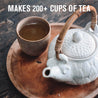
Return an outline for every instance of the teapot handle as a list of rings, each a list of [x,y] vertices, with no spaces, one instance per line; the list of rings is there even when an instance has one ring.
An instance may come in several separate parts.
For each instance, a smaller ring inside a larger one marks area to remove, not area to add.
[[[55,50],[57,59],[59,59],[59,54],[61,51],[62,45],[64,38],[64,37],[68,30],[75,20],[83,14],[87,12],[87,5],[85,8],[85,12],[83,12],[83,8],[82,6],[81,11],[80,13],[80,9],[77,9],[72,15],[66,22],[61,32],[60,33],[60,34],[56,42]],[[97,22],[97,14],[96,9],[92,6],[90,6],[90,10],[92,15],[91,23],[91,27],[94,31],[94,28]]]

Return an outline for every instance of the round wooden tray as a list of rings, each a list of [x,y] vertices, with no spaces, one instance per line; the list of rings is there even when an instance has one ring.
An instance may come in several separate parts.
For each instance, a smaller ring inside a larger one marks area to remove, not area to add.
[[[43,78],[42,73],[43,68],[46,67],[47,56],[48,48],[46,50],[43,54],[38,57],[34,58],[27,55],[22,52],[18,43],[17,38],[14,43],[12,45],[8,53],[7,60],[7,68],[8,74],[11,80],[14,85],[21,93],[30,98],[69,98],[73,96],[73,98],[77,98],[82,97],[89,96],[90,93],[90,96],[95,96],[98,91],[97,86],[98,88],[98,79],[95,81],[91,83],[84,85],[80,86],[76,86],[68,85],[67,84],[58,82],[52,79],[49,79]],[[64,24],[62,23],[58,23],[54,24],[51,24],[51,37],[50,41],[58,34],[59,34]],[[78,26],[73,25],[72,28],[77,28]],[[91,93],[93,92],[94,94]]]

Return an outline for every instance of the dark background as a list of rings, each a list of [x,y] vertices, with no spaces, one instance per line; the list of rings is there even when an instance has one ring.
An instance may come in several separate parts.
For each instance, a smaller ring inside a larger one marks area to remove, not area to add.
[[[0,98],[25,98],[22,94],[18,92],[11,82],[8,76],[6,68],[6,59],[8,51],[11,45],[16,38],[16,33],[15,29],[18,22],[25,17],[30,16],[38,16],[42,17],[47,20],[47,21],[51,23],[56,22],[57,22],[61,23],[66,21],[66,19],[73,13],[67,12],[69,11],[65,12],[52,13],[48,10],[45,12],[39,13],[35,12],[37,13],[30,12],[24,13],[9,12],[8,14],[8,8],[7,10],[8,4],[13,4],[17,5],[19,4],[26,5],[24,4],[35,5],[45,5],[48,9],[50,5],[53,4],[57,5],[58,4],[64,4],[68,5],[70,4],[75,5],[73,4],[79,5],[80,3],[80,5],[84,4],[88,5],[89,4],[94,6],[97,10],[98,13],[98,0],[0,0]],[[87,13],[86,13],[75,22],[75,24],[79,25],[83,27],[84,27],[87,22],[91,20],[91,14]],[[96,97],[97,98],[98,98],[98,96]]]

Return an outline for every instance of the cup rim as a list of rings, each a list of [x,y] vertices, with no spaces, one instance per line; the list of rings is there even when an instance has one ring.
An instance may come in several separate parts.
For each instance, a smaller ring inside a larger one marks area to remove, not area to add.
[[[28,16],[30,17],[26,17],[19,21],[19,22],[16,27],[16,32],[18,36],[19,37],[23,40],[30,42],[38,42],[43,40],[49,35],[51,30],[51,26],[50,26],[49,22],[41,17],[37,16]],[[39,19],[47,23],[49,27],[49,30],[47,34],[42,38],[38,40],[37,40],[33,41],[35,40],[31,41],[33,40],[28,40],[20,36],[18,29],[19,24],[23,21],[29,18],[32,18]]]

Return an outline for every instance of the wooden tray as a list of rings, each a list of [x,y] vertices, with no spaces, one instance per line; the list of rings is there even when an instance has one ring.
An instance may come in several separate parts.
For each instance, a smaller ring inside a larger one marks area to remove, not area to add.
[[[76,86],[68,85],[67,84],[58,82],[52,79],[49,79],[43,78],[42,73],[43,68],[46,67],[47,56],[48,48],[46,50],[42,55],[36,58],[28,56],[29,55],[24,54],[21,50],[17,40],[15,40],[15,41],[12,45],[8,53],[7,60],[7,68],[8,74],[11,80],[14,85],[21,93],[30,98],[73,98],[85,98],[83,97],[89,98],[93,97],[98,94],[98,79],[93,82],[90,83],[85,85],[80,86]],[[62,23],[58,23],[54,24],[51,24],[51,29],[52,34],[51,35],[51,39],[50,41],[60,32],[64,24]],[[77,28],[78,26],[73,25],[72,28]]]

